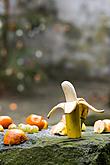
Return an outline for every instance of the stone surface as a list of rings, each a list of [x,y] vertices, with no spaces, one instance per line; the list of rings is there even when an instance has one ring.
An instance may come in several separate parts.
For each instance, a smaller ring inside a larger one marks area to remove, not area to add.
[[[40,164],[47,165],[55,165],[53,164],[59,165],[63,165],[61,164],[67,165],[71,164],[78,165],[92,164],[90,165],[100,164],[109,165],[110,163],[110,134],[94,134],[93,131],[93,127],[88,127],[86,131],[82,133],[82,137],[81,138],[76,140],[70,139],[69,139],[65,136],[56,136],[50,135],[49,130],[45,130],[33,135],[28,135],[30,140],[20,145],[12,146],[4,146],[3,143],[3,135],[1,132],[0,137],[0,165],[36,165],[34,164],[42,165]]]

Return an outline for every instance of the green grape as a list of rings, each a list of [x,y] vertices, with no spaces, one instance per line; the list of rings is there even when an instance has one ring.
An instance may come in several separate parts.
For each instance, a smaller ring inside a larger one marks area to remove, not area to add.
[[[18,125],[18,128],[24,131],[25,132],[27,132],[26,127],[26,125],[21,123]]]
[[[20,123],[18,126],[18,128],[24,131],[25,132],[32,134],[32,133],[36,133],[40,130],[39,129],[38,127],[34,125],[32,126],[28,124],[24,124]]]
[[[32,126],[32,131],[33,133],[37,133],[39,130],[38,126]]]

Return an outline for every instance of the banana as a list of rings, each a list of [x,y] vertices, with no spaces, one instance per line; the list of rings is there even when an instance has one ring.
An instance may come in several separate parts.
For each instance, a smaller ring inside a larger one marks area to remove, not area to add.
[[[94,124],[94,132],[96,133],[100,133],[98,134],[105,132],[110,132],[110,119],[106,119],[102,120],[97,120]]]
[[[66,123],[65,125],[64,122],[60,121],[60,122],[52,127],[51,132],[52,134],[61,135],[67,135]]]
[[[61,121],[60,119],[60,123],[59,121],[56,125],[52,126],[51,131],[50,129],[51,134],[60,135],[64,135],[62,136],[67,135],[66,121],[65,116],[66,115],[63,115]],[[86,126],[83,122],[81,129],[83,131],[87,130],[86,129]]]
[[[63,110],[65,115],[66,121],[67,136],[70,138],[80,138],[81,136],[81,126],[84,121],[86,118],[88,113],[88,109],[90,109],[94,111],[95,112],[101,113],[105,111],[103,110],[98,110],[96,109],[85,101],[83,98],[77,98],[77,96],[74,86],[68,81],[64,81],[61,85],[65,96],[66,102],[60,103],[54,107],[52,109],[48,114],[47,117],[49,118],[54,111],[58,109],[62,109]]]

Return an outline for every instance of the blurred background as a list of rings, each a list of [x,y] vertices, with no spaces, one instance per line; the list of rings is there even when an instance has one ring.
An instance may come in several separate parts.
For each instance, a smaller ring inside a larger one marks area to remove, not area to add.
[[[7,0],[0,0],[0,115],[8,115],[12,117],[16,123],[25,122],[25,119],[28,115],[33,113],[41,115],[45,117],[52,107],[65,99],[60,85],[62,81],[67,80],[74,84],[79,97],[83,97],[91,104],[97,108],[101,109],[105,109],[105,114],[97,115],[90,111],[86,123],[91,126],[95,120],[106,118],[110,118],[110,63],[110,0],[94,0],[59,0]],[[61,110],[61,113],[56,113],[48,122],[52,124],[58,121],[63,113]]]

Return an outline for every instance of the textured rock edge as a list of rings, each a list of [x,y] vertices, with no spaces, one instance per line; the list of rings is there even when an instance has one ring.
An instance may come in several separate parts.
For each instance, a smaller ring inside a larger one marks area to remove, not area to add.
[[[30,139],[31,140],[23,144],[17,146],[3,147],[0,152],[0,165],[28,165],[26,164],[32,165],[39,164],[37,165],[44,164],[42,165],[51,164],[63,165],[61,164],[67,165],[72,164],[76,165],[91,164],[91,165],[100,164],[109,165],[110,163],[110,134],[95,134],[93,133],[93,129],[92,127],[88,127],[86,132],[82,133],[82,138],[77,140],[69,139],[66,137],[50,136],[48,132],[46,134],[42,132],[42,135],[38,134],[35,136],[36,135],[31,135]]]

